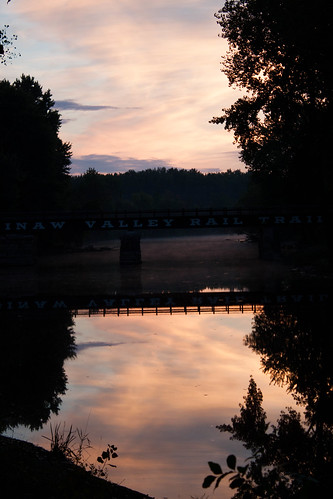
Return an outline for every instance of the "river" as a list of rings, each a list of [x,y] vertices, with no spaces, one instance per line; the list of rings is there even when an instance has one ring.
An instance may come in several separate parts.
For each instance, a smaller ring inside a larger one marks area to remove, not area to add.
[[[8,345],[8,351],[17,349],[16,361],[23,363],[38,371],[28,381],[18,378],[9,389],[9,393],[21,384],[28,383],[22,392],[29,390],[43,393],[36,400],[49,407],[49,414],[28,414],[33,410],[32,403],[25,414],[26,419],[11,414],[11,427],[7,428],[6,434],[48,447],[51,428],[57,425],[65,432],[71,427],[80,429],[88,435],[91,445],[84,457],[93,463],[108,444],[116,444],[118,456],[109,472],[111,480],[159,499],[200,498],[206,491],[202,487],[203,478],[210,473],[208,461],[220,463],[225,470],[227,456],[234,453],[242,466],[251,453],[227,433],[219,431],[215,426],[229,423],[242,404],[252,376],[263,394],[263,405],[269,422],[275,423],[286,406],[296,407],[295,400],[286,388],[271,382],[271,375],[263,372],[261,350],[243,340],[255,330],[255,317],[269,317],[260,303],[255,311],[193,308],[189,311],[181,307],[166,311],[154,307],[134,314],[129,310],[120,313],[97,313],[85,314],[55,310],[40,312],[21,306],[14,319],[7,316],[5,326],[33,332],[30,340],[17,334],[16,343]],[[122,268],[118,264],[118,240],[96,242],[81,252],[70,252],[66,255],[44,257],[36,267],[2,271],[2,295],[18,301],[21,296],[41,299],[51,296],[63,301],[69,296],[131,295],[136,296],[158,293],[184,293],[286,292],[291,285],[295,269],[283,263],[258,260],[258,246],[243,234],[222,234],[168,238],[147,238],[142,240],[142,265]],[[218,497],[228,498],[232,495],[227,478],[220,482]],[[43,386],[53,382],[52,395],[46,395],[49,388],[33,386],[38,378]],[[74,344],[57,344],[66,333],[71,335]],[[30,431],[24,424],[38,426],[37,420],[42,421],[38,430]],[[24,411],[16,399],[11,405]],[[56,355],[58,364],[51,365]],[[26,359],[28,352],[34,359]]]

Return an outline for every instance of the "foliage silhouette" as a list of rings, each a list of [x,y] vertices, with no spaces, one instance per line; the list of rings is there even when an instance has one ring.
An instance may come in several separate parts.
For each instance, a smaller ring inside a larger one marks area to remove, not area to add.
[[[130,171],[119,174],[99,174],[94,168],[89,168],[83,175],[71,177],[71,200],[70,207],[74,209],[125,210],[143,210],[166,209],[199,208],[229,207],[238,205],[245,194],[249,183],[249,174],[237,170],[233,171],[229,170],[225,172],[204,174],[196,170],[185,170],[173,168],[168,169],[164,168],[150,169],[138,172]]]
[[[61,403],[61,397],[66,391],[67,379],[64,369],[64,359],[75,357],[75,347],[72,316],[70,312],[64,311],[47,312],[39,311],[35,313],[23,310],[17,314],[2,312],[1,317],[0,382],[0,432],[13,428],[21,424],[33,430],[40,429],[53,413],[57,414]]]
[[[325,305],[318,305],[310,307],[283,305],[279,307],[266,307],[263,311],[255,315],[251,334],[245,337],[245,344],[261,356],[261,364],[264,372],[269,374],[273,383],[287,386],[288,391],[292,393],[297,403],[305,406],[307,419],[310,424],[316,427],[317,431],[325,425],[333,425],[333,420],[330,409],[333,404],[333,370],[331,356],[333,345],[330,323],[330,312]]]
[[[7,65],[7,61],[11,61],[14,58],[20,55],[16,52],[16,48],[14,44],[17,39],[17,35],[10,36],[8,32],[9,28],[9,25],[4,25],[0,30],[0,64]]]
[[[230,85],[246,89],[247,94],[239,99],[227,109],[223,109],[223,115],[212,119],[212,123],[222,123],[226,129],[234,132],[235,139],[241,149],[241,158],[253,173],[267,202],[279,201],[308,203],[310,198],[312,202],[330,202],[333,188],[332,172],[330,166],[330,138],[332,134],[332,99],[333,77],[329,62],[333,46],[332,30],[333,5],[325,0],[320,0],[315,5],[309,0],[280,0],[228,0],[215,16],[222,29],[221,36],[228,40],[229,50],[222,61],[222,70],[228,78]]]
[[[1,171],[0,198],[0,210],[30,210],[55,209],[63,206],[68,189],[71,148],[70,144],[62,141],[58,135],[61,124],[61,119],[58,111],[53,109],[54,103],[49,89],[44,93],[41,86],[33,77],[23,75],[12,84],[6,80],[0,81],[0,97],[1,113],[0,136],[0,159]]]
[[[108,444],[106,450],[102,452],[100,456],[97,457],[97,465],[89,462],[89,455],[87,451],[92,448],[88,434],[79,429],[73,430],[72,426],[66,431],[65,425],[64,423],[62,429],[60,424],[56,424],[54,427],[50,424],[51,437],[44,436],[50,443],[51,452],[61,458],[61,457],[70,461],[75,465],[83,468],[95,477],[107,479],[108,474],[105,466],[116,467],[115,465],[109,463],[110,460],[118,457],[117,448],[115,445]]]

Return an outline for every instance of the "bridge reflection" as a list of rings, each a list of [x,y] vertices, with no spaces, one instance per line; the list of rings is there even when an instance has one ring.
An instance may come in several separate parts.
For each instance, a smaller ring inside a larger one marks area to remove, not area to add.
[[[280,305],[284,304],[309,306],[318,304],[328,303],[331,298],[330,294],[325,292],[305,293],[300,292],[272,293],[265,293],[245,291],[213,292],[161,293],[146,293],[135,295],[122,295],[116,294],[110,295],[50,296],[34,296],[10,298],[6,297],[0,300],[0,312],[46,311],[51,310],[55,311],[68,310],[75,316],[82,316],[110,315],[118,316],[122,315],[173,314],[211,314],[252,313],[261,310],[264,305]]]

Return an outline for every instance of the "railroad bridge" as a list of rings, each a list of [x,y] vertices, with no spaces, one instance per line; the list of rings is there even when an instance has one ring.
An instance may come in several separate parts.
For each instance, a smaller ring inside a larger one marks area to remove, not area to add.
[[[258,228],[260,235],[259,243],[263,254],[276,244],[282,228],[287,228],[292,231],[299,227],[307,229],[315,227],[329,226],[332,219],[332,209],[311,206],[305,207],[297,207],[267,208],[261,209],[237,208],[179,210],[161,210],[130,212],[123,211],[107,212],[96,211],[92,212],[26,212],[4,213],[0,214],[0,238],[2,254],[9,246],[13,252],[16,243],[24,246],[24,235],[32,237],[44,233],[67,233],[101,231],[122,231],[120,257],[121,263],[139,262],[141,257],[140,248],[140,233],[147,230],[168,229],[203,229],[232,228],[240,231],[252,228]],[[25,239],[28,251],[29,239]]]

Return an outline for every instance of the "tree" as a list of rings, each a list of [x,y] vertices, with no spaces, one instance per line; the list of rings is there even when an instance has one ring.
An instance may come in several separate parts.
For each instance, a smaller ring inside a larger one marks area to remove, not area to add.
[[[333,7],[331,2],[320,0],[315,4],[308,0],[228,0],[215,16],[222,29],[222,36],[228,40],[229,50],[222,61],[222,70],[228,78],[230,85],[246,89],[247,95],[239,99],[227,109],[223,109],[224,115],[212,119],[212,123],[223,123],[226,129],[234,132],[235,141],[241,149],[241,158],[250,170],[256,174],[254,178],[261,181],[270,188],[269,199],[274,194],[277,200],[304,202],[329,200],[333,190],[333,177],[330,167],[330,138],[332,134],[332,103],[333,75],[329,63],[333,47],[332,27]]]
[[[41,85],[31,76],[23,76],[12,84],[6,80],[0,81],[0,105],[1,111],[0,134],[0,166],[1,170],[0,205],[0,210],[26,209],[24,210],[54,209],[62,206],[64,202],[69,175],[69,169],[71,153],[71,145],[61,140],[58,135],[61,124],[61,117],[57,110],[53,109],[54,104],[50,90],[43,92]]]
[[[52,414],[58,414],[62,399],[67,389],[67,378],[64,367],[65,359],[75,358],[76,350],[72,315],[70,311],[53,311],[39,310],[35,312],[27,309],[22,309],[19,314],[1,311],[1,330],[0,371],[0,432],[23,425],[32,429],[40,429],[49,419]],[[13,369],[13,358],[15,358],[15,366]]]
[[[15,52],[11,50],[12,46],[15,51],[16,47],[13,47],[13,44],[17,39],[16,35],[9,37],[8,32],[9,25],[4,25],[4,26],[0,31],[0,63],[2,64],[6,64],[7,60],[11,60],[13,57],[17,57]],[[7,4],[10,3],[11,0],[7,0]]]
[[[298,404],[305,406],[306,416],[309,426],[316,429],[316,433],[319,438],[325,426],[333,427],[333,418],[330,408],[333,402],[333,372],[331,359],[332,341],[330,327],[330,313],[325,305],[309,307],[292,307],[285,305],[278,308],[266,306],[264,310],[255,315],[251,334],[245,336],[245,344],[261,356],[261,365],[264,373],[269,374],[273,383],[283,386],[287,386]]]
[[[9,25],[4,25],[0,30],[0,63],[6,65],[8,60],[10,60],[17,56],[15,50],[17,49],[13,45],[17,39],[16,35],[9,36],[8,31]]]

